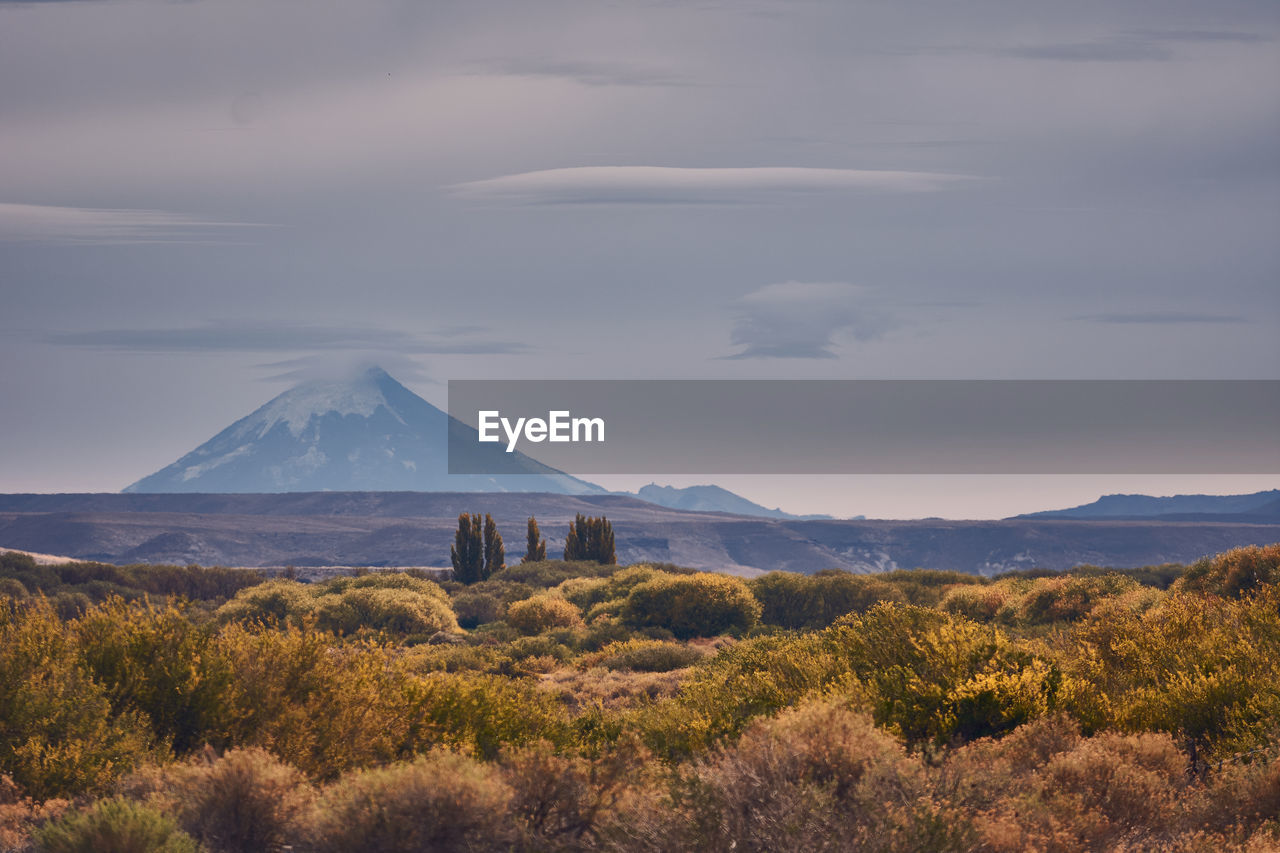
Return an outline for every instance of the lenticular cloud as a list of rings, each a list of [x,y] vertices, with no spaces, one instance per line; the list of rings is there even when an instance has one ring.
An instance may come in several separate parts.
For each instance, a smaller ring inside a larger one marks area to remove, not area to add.
[[[941,191],[976,179],[972,176],[930,172],[787,167],[688,168],[649,166],[597,166],[553,169],[514,174],[454,185],[450,188],[455,195],[464,198],[526,204],[640,204],[750,203],[781,195],[859,192],[897,192],[908,193]]]

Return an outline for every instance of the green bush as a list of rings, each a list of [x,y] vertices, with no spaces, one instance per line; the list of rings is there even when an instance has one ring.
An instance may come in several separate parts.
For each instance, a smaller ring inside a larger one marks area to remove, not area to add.
[[[773,572],[747,582],[749,587],[762,606],[761,623],[790,629],[825,628],[844,614],[865,612],[878,602],[906,602],[903,593],[895,586],[874,576],[855,575],[839,570],[825,570],[809,576],[788,572]]]
[[[35,849],[41,853],[198,853],[197,843],[179,828],[173,820],[150,807],[120,799],[98,801],[86,811],[68,815],[45,825],[34,833]]]
[[[7,597],[19,601],[21,601],[28,597],[28,591],[21,581],[16,578],[0,577],[0,597]]]
[[[462,628],[471,629],[483,624],[494,622],[503,618],[505,606],[500,597],[491,593],[469,590],[453,596],[452,604],[458,623]]]
[[[173,605],[158,607],[129,603],[117,598],[91,609],[73,625],[82,658],[98,682],[105,686],[115,714],[141,711],[146,715],[157,738],[181,756],[201,746],[221,725],[229,710],[224,700],[231,673],[224,660],[210,651],[208,635]]]
[[[685,639],[698,636],[713,636],[734,631],[741,632],[750,629],[759,619],[761,607],[742,580],[734,577],[709,573],[685,576],[662,575],[636,585],[628,594],[621,614],[624,622],[634,627],[655,627],[667,629],[678,638]]]

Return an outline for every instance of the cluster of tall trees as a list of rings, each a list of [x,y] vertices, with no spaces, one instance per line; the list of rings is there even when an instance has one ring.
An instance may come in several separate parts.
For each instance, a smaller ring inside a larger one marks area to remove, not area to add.
[[[613,531],[610,523],[606,517],[587,517],[579,513],[570,527],[565,546],[564,557],[565,561],[592,561],[603,564],[617,564]]]
[[[455,534],[455,544],[450,548],[455,580],[468,584],[487,579],[495,572],[505,567],[505,552],[502,538],[491,515],[485,514],[482,521],[480,514],[462,513],[459,517],[457,530]]]
[[[487,579],[495,572],[505,567],[505,552],[502,538],[491,515],[463,513],[459,516],[454,545],[450,547],[455,580],[468,584]],[[563,559],[573,561],[590,561],[612,565],[617,563],[612,526],[606,517],[588,517],[579,513],[569,527]],[[546,561],[546,539],[542,537],[535,518],[528,518],[526,552],[521,563]]]

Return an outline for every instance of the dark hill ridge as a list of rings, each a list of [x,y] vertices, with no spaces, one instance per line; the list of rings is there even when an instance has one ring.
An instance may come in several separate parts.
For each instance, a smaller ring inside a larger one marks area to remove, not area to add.
[[[1091,503],[1067,509],[1023,514],[1016,518],[1141,519],[1189,520],[1234,520],[1250,522],[1280,522],[1280,490],[1270,490],[1244,495],[1181,495],[1166,497],[1158,497],[1136,494],[1122,494],[1106,495]]]
[[[1280,541],[1280,525],[1216,521],[1017,519],[986,521],[922,520],[915,521],[767,519],[669,509],[624,496],[509,493],[324,493],[277,494],[89,495],[0,495],[0,546],[112,562],[166,562],[256,566],[279,565],[446,565],[458,513],[466,511],[492,512],[506,538],[512,562],[521,556],[526,518],[536,514],[553,556],[561,551],[567,523],[578,512],[607,515],[613,523],[621,562],[659,561],[744,574],[780,569],[807,573],[830,567],[862,572],[921,567],[985,574],[1036,567],[1062,570],[1083,563],[1124,567],[1190,561],[1237,546]]]

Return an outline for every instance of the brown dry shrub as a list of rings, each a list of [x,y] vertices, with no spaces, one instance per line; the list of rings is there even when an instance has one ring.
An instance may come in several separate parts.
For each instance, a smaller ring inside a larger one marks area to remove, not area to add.
[[[262,853],[284,849],[297,834],[299,823],[312,797],[312,790],[301,773],[260,748],[230,750],[220,758],[209,755],[190,763],[165,769],[159,798],[184,829],[210,850],[222,853]]]
[[[968,774],[988,773],[986,780],[960,790],[968,795],[952,801],[977,813],[976,825],[984,849],[994,851],[1040,850],[1079,853],[1098,850],[1164,850],[1175,839],[1192,840],[1186,829],[1186,804],[1190,798],[1186,757],[1165,734],[1124,735],[1108,733],[1071,742],[1072,732],[1061,723],[1043,726],[1034,738],[1017,745],[975,746],[969,757]],[[984,750],[996,760],[987,766],[980,759]]]
[[[894,738],[875,728],[870,717],[833,704],[817,703],[786,711],[775,718],[754,723],[734,746],[718,751],[696,765],[676,794],[666,826],[631,832],[633,838],[665,842],[669,849],[760,851],[787,850],[958,850],[968,848],[968,822],[939,808],[929,797],[923,769]]]
[[[1252,836],[1272,836],[1276,849],[1280,847],[1280,760],[1258,765],[1229,765],[1214,776],[1191,805],[1192,824],[1198,828],[1223,834],[1241,841]]]
[[[559,669],[549,673],[541,679],[539,686],[553,695],[563,704],[575,710],[599,704],[607,709],[616,709],[664,698],[675,696],[689,671],[683,670],[661,673],[632,672],[594,667],[585,670]]]
[[[1029,779],[1058,755],[1074,749],[1081,741],[1079,726],[1064,714],[1054,714],[1028,722],[1000,739],[984,738],[950,751],[935,772],[935,788],[953,805],[970,810],[990,812],[1009,792],[1025,789]]]
[[[384,853],[423,853],[429,851],[509,850],[515,844],[517,835],[511,812],[512,791],[497,769],[452,752],[436,751],[409,763],[348,773],[323,791],[310,815],[309,848],[314,853],[347,853],[356,849]]]
[[[615,820],[616,806],[630,785],[643,776],[643,756],[631,743],[624,743],[599,758],[557,754],[553,746],[545,741],[504,754],[501,762],[505,779],[513,791],[512,810],[523,821],[523,846],[535,850],[592,849],[598,846],[603,826]]]
[[[1054,757],[1047,766],[1044,773],[1047,790],[1054,796],[1067,796],[1083,810],[1101,815],[1119,832],[1157,826],[1177,811],[1177,804],[1187,784],[1186,759],[1167,734],[1143,734],[1125,735],[1106,733],[1086,740],[1071,751]]]
[[[52,799],[37,803],[25,796],[20,788],[9,776],[0,774],[0,851],[25,851],[30,849],[31,833],[41,824],[59,817],[66,813],[70,807],[70,802],[62,799]]]

